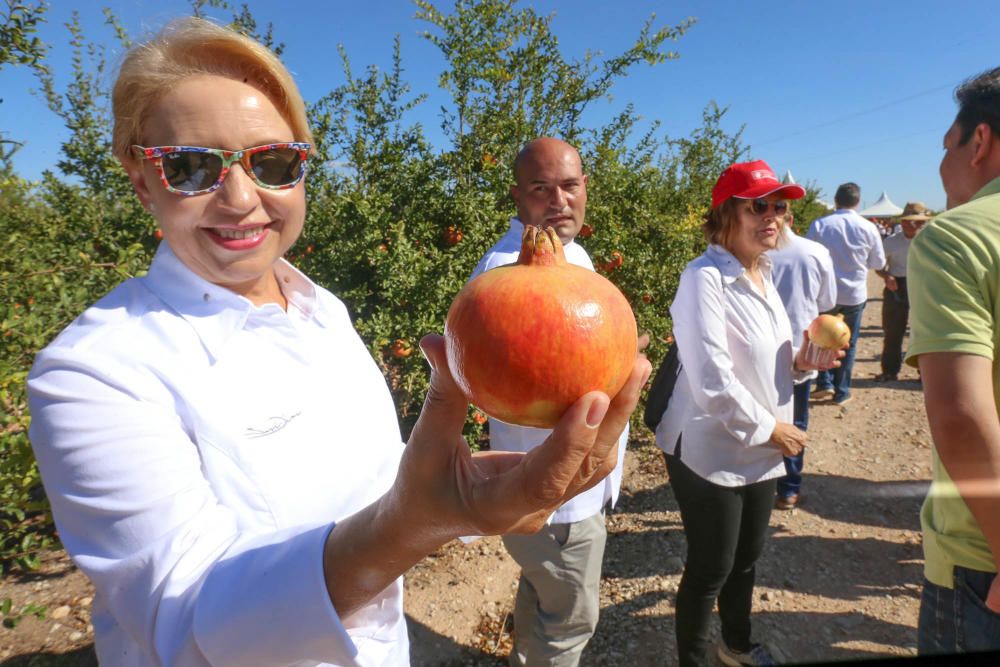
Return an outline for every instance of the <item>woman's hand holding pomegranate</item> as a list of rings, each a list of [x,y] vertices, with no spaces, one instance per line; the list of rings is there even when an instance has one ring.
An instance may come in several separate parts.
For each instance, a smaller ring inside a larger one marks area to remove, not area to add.
[[[798,371],[805,371],[818,370],[820,371],[829,370],[840,366],[840,361],[846,354],[846,349],[841,349],[837,350],[830,363],[825,363],[813,361],[807,353],[810,341],[808,332],[803,332],[803,341],[794,360],[794,369]]]
[[[462,432],[469,404],[448,370],[444,338],[429,334],[419,343],[432,368],[431,382],[421,414],[406,446],[393,487],[380,498],[361,511],[340,521],[328,537],[324,559],[327,584],[334,606],[343,617],[353,612],[413,565],[445,543],[460,536],[534,532],[541,528],[550,514],[571,497],[594,486],[610,473],[617,463],[617,442],[638,402],[641,389],[652,371],[645,356],[637,355],[628,380],[614,398],[595,390],[579,398],[563,415],[547,440],[529,452],[471,452]]]
[[[614,398],[597,391],[586,393],[568,409],[545,442],[529,452],[471,452],[461,433],[469,404],[448,370],[443,338],[432,334],[421,340],[421,348],[432,366],[431,385],[422,411],[410,438],[389,503],[398,512],[411,517],[408,524],[420,532],[432,531],[442,543],[457,536],[536,532],[555,509],[572,497],[600,482],[616,465],[618,440],[637,404],[640,391],[651,371],[650,363],[642,356],[637,356],[628,381]]]
[[[785,456],[796,456],[802,452],[806,445],[807,441],[807,434],[795,426],[791,424],[783,422],[777,422],[770,439],[770,442],[777,446]]]

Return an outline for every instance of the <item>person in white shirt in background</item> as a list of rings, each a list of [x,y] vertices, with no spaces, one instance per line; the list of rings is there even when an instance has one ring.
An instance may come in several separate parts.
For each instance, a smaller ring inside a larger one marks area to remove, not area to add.
[[[604,507],[615,504],[619,493],[629,428],[621,433],[618,449],[618,466],[604,481],[562,505],[538,533],[531,535],[507,535],[502,539],[509,553],[522,568],[514,608],[514,646],[508,658],[511,665],[571,667],[578,664],[582,653],[595,630],[599,618],[601,569],[606,539]],[[521,248],[524,225],[554,228],[563,245],[567,261],[590,270],[595,270],[589,255],[575,240],[585,220],[587,197],[587,181],[577,149],[560,139],[541,137],[526,144],[515,159],[514,170],[515,183],[510,190],[518,212],[503,237],[485,253],[469,280],[492,268],[516,262]],[[526,452],[545,442],[550,430],[512,425],[489,418],[490,450]]]
[[[837,280],[837,294],[836,305],[828,314],[840,314],[851,331],[850,344],[843,362],[836,370],[819,373],[812,394],[814,398],[826,398],[832,396],[835,404],[844,405],[851,400],[851,378],[863,313],[867,300],[867,273],[869,269],[880,270],[885,266],[885,258],[880,235],[875,224],[861,216],[855,210],[860,202],[860,188],[854,183],[846,183],[839,186],[835,194],[836,211],[812,222],[806,235],[808,239],[819,242],[828,249],[832,257]]]
[[[302,231],[306,208],[304,181],[312,137],[299,91],[279,59],[259,42],[195,17],[177,21],[126,54],[113,90],[113,148],[140,199],[165,234],[146,276],[129,279],[88,309],[38,355],[28,380],[32,443],[62,543],[96,588],[92,618],[98,659],[105,666],[408,665],[409,655],[400,576],[412,565],[458,535],[536,531],[563,502],[609,473],[617,463],[615,449],[651,368],[638,357],[631,378],[616,398],[592,391],[576,401],[534,457],[472,455],[461,434],[469,405],[449,375],[442,337],[428,335],[420,343],[432,369],[426,404],[404,448],[386,382],[353,327],[345,305],[282,259]]]
[[[674,393],[656,432],[656,443],[666,454],[670,482],[680,510],[688,547],[684,570],[677,594],[675,623],[680,666],[706,665],[712,612],[717,600],[721,622],[721,638],[715,652],[725,665],[775,665],[767,648],[751,640],[751,615],[756,562],[764,547],[778,478],[785,474],[782,456],[801,454],[808,436],[793,424],[793,382],[818,368],[807,363],[804,353],[805,332],[793,332],[783,304],[772,282],[769,252],[780,245],[789,199],[801,198],[805,191],[797,184],[782,184],[764,160],[731,165],[720,176],[713,189],[711,210],[703,227],[710,247],[684,269],[670,310],[681,366]]]
[[[797,342],[801,333],[805,331],[820,312],[828,311],[834,307],[837,292],[835,275],[829,251],[822,245],[797,235],[793,229],[794,217],[789,209],[783,233],[783,247],[767,252],[772,264],[772,279],[785,307],[792,329],[792,340]],[[804,462],[804,451],[796,455],[784,457],[786,475],[778,480],[775,507],[781,510],[790,510],[799,506]],[[794,386],[793,413],[793,424],[804,432],[808,429],[811,380],[815,378],[816,373],[811,373],[804,378],[796,379]]]
[[[909,316],[909,303],[906,274],[907,270],[907,256],[911,241],[931,217],[922,201],[906,203],[895,232],[882,240],[887,262],[885,268],[875,271],[884,281],[882,312],[882,325],[884,337],[881,358],[881,372],[873,378],[878,382],[896,381],[902,365],[903,355],[902,347]]]

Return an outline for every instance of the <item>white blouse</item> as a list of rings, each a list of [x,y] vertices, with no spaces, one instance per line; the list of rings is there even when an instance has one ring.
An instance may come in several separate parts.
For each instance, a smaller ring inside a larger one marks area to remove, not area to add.
[[[704,254],[687,264],[670,310],[682,368],[668,407],[656,431],[657,446],[673,455],[678,438],[682,436],[681,457],[686,466],[708,481],[724,486],[741,486],[785,475],[781,450],[769,442],[777,421],[793,422],[793,352],[789,319],[771,279],[771,262],[765,254],[759,260],[766,290],[762,295],[734,256],[718,245],[711,245]]]
[[[393,484],[402,450],[395,410],[384,379],[356,332],[342,303],[282,260],[274,268],[289,304],[287,313],[274,303],[260,307],[193,274],[163,242],[146,276],[125,282],[86,311],[38,355],[28,381],[32,422],[30,435],[63,545],[96,586],[93,617],[98,658],[102,665],[271,666],[408,664],[408,649],[400,579],[351,617],[338,618],[325,587],[322,556],[325,540],[334,523],[372,503]]]

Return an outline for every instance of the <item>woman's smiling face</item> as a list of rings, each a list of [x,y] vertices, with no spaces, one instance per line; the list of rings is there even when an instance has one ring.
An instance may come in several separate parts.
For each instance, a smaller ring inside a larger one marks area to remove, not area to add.
[[[128,172],[139,197],[158,220],[167,243],[182,262],[200,277],[249,298],[253,303],[282,302],[272,266],[291,247],[301,233],[306,212],[303,181],[290,189],[274,190],[258,187],[238,163],[233,165],[219,189],[205,195],[183,196],[167,192],[152,161],[142,160],[129,165]],[[269,98],[254,86],[246,82],[215,75],[198,75],[185,80],[163,94],[144,121],[142,137],[144,146],[193,146],[237,150],[271,143],[296,141],[291,127]]]

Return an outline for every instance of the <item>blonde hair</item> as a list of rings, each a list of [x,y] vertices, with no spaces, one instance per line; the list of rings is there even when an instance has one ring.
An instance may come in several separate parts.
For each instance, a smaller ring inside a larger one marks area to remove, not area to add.
[[[738,223],[738,208],[739,202],[736,198],[730,197],[722,202],[719,206],[712,208],[706,216],[702,226],[703,233],[710,244],[716,244],[728,248],[727,243]]]
[[[245,81],[260,89],[270,100],[292,129],[295,141],[313,143],[313,138],[308,123],[304,101],[291,75],[275,54],[258,42],[235,31],[196,17],[187,17],[171,22],[149,40],[132,47],[125,56],[112,92],[113,123],[112,144],[113,154],[123,162],[130,160],[130,145],[143,143],[144,124],[150,112],[162,95],[187,78],[199,75],[216,75]]]

